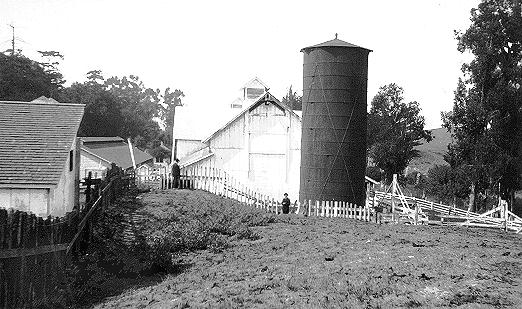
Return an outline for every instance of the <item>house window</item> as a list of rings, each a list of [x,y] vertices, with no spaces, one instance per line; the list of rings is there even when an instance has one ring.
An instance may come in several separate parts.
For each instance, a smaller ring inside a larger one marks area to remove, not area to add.
[[[156,160],[157,163],[163,163],[163,157],[157,157]]]
[[[74,154],[73,150],[70,150],[69,155],[69,171],[73,171],[74,158]]]
[[[247,91],[247,98],[250,99],[254,99],[260,96],[264,93],[264,89],[256,88],[247,88],[246,93]]]

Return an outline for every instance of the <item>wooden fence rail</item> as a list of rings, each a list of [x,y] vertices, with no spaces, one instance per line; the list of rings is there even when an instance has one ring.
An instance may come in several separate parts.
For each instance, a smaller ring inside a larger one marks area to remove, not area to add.
[[[416,205],[423,211],[433,211],[437,213],[441,219],[441,224],[446,224],[466,226],[486,227],[497,228],[512,231],[518,233],[522,232],[522,219],[507,209],[507,203],[504,207],[500,206],[485,213],[481,214],[438,203],[433,202],[414,197],[394,195],[390,193],[376,191],[375,196],[380,200],[391,200],[393,196],[399,204],[402,200],[406,205],[400,206],[399,209],[405,212],[412,211],[407,205]],[[494,213],[498,217],[493,217]]]
[[[133,181],[132,177],[125,177],[120,170],[114,167],[108,174],[107,181],[99,182],[87,180],[86,203],[82,209],[77,209],[60,218],[41,218],[29,213],[13,210],[0,209],[0,308],[10,308],[31,307],[36,303],[56,294],[59,289],[63,288],[66,265],[70,256],[80,254],[86,250],[92,237],[93,223],[101,212],[105,209],[129,188]]]

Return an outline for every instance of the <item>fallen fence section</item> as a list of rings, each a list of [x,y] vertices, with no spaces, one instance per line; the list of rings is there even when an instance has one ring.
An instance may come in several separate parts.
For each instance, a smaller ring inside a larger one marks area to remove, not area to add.
[[[441,224],[467,226],[486,227],[497,228],[512,231],[516,233],[522,232],[522,219],[507,209],[507,204],[502,205],[482,214],[468,211],[454,207],[417,198],[402,195],[376,191],[375,194],[377,201],[391,201],[393,197],[400,204],[395,208],[404,213],[412,213],[414,204],[423,211],[432,211],[438,214],[441,219]],[[372,202],[372,205],[379,202]]]

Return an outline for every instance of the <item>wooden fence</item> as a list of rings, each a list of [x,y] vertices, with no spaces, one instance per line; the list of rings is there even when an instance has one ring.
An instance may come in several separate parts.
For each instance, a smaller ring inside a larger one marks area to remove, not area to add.
[[[87,249],[92,236],[92,224],[98,215],[133,183],[133,179],[123,176],[122,171],[113,167],[108,174],[107,180],[94,185],[87,179],[86,202],[82,209],[77,209],[61,218],[41,218],[29,213],[19,211],[0,209],[0,308],[10,308],[31,307],[47,298],[57,295],[58,291],[64,287],[65,268],[70,257],[82,253]]]
[[[228,173],[219,169],[199,167],[197,168],[182,168],[180,178],[177,187],[181,189],[201,189],[223,197],[234,199],[238,201],[259,209],[274,213],[282,213],[282,207],[281,201],[269,195],[261,193],[259,189],[254,189],[242,183]],[[333,201],[321,201],[309,200],[302,204],[298,202],[290,206],[290,212],[310,216],[348,218],[366,221],[374,221],[378,219],[373,209],[365,205],[361,206],[345,202]],[[176,182],[170,174],[161,178],[161,189],[170,189],[175,186]],[[386,219],[386,215],[382,217]]]
[[[522,232],[522,220],[506,208],[502,210],[500,206],[484,214],[480,214],[437,203],[403,195],[399,188],[396,189],[402,194],[374,191],[368,199],[365,205],[359,205],[338,201],[324,201],[310,200],[295,204],[291,206],[291,212],[312,216],[347,218],[368,221],[419,224],[427,224],[435,222],[428,220],[427,211],[437,213],[441,224],[455,224],[467,226],[490,227],[513,231],[518,233]],[[221,196],[234,199],[257,208],[263,209],[269,212],[280,213],[282,209],[281,202],[273,197],[262,193],[257,189],[252,189],[238,181],[228,173],[215,168],[193,167],[189,168],[182,168],[177,188],[199,189],[208,191]],[[161,177],[160,189],[168,189],[174,187],[176,181],[169,175]],[[382,207],[383,200],[390,201],[394,199],[398,206],[388,211]],[[497,218],[491,215],[496,212],[501,213]],[[456,220],[461,222],[450,222]]]
[[[522,218],[509,211],[506,204],[497,207],[483,214],[472,212],[455,207],[429,201],[418,198],[384,192],[376,191],[376,198],[381,201],[383,200],[390,201],[393,197],[399,205],[397,208],[405,213],[412,212],[411,205],[416,205],[423,211],[430,211],[435,212],[440,219],[441,224],[495,228],[513,231],[517,233],[522,232]]]

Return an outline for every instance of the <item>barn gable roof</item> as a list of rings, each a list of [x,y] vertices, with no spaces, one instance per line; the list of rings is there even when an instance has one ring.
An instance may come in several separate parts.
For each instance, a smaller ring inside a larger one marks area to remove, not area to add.
[[[84,105],[80,104],[45,102],[32,102],[0,101],[0,184],[37,185],[54,185],[58,184],[69,155],[69,151],[75,140],[78,129],[84,113]]]
[[[246,113],[251,111],[261,104],[267,102],[271,103],[300,119],[302,118],[297,114],[285,104],[281,102],[270,93],[268,91],[264,91],[266,92],[262,95],[248,107],[244,109],[229,121],[223,126],[214,132],[208,137],[201,142],[206,143],[234,122],[241,117]]]
[[[83,150],[104,160],[109,163],[113,163],[125,170],[126,169],[133,167],[132,161],[129,149],[129,145],[120,137],[82,137],[83,142],[82,150]],[[153,160],[153,157],[149,154],[140,150],[133,146],[134,157],[137,165]]]

